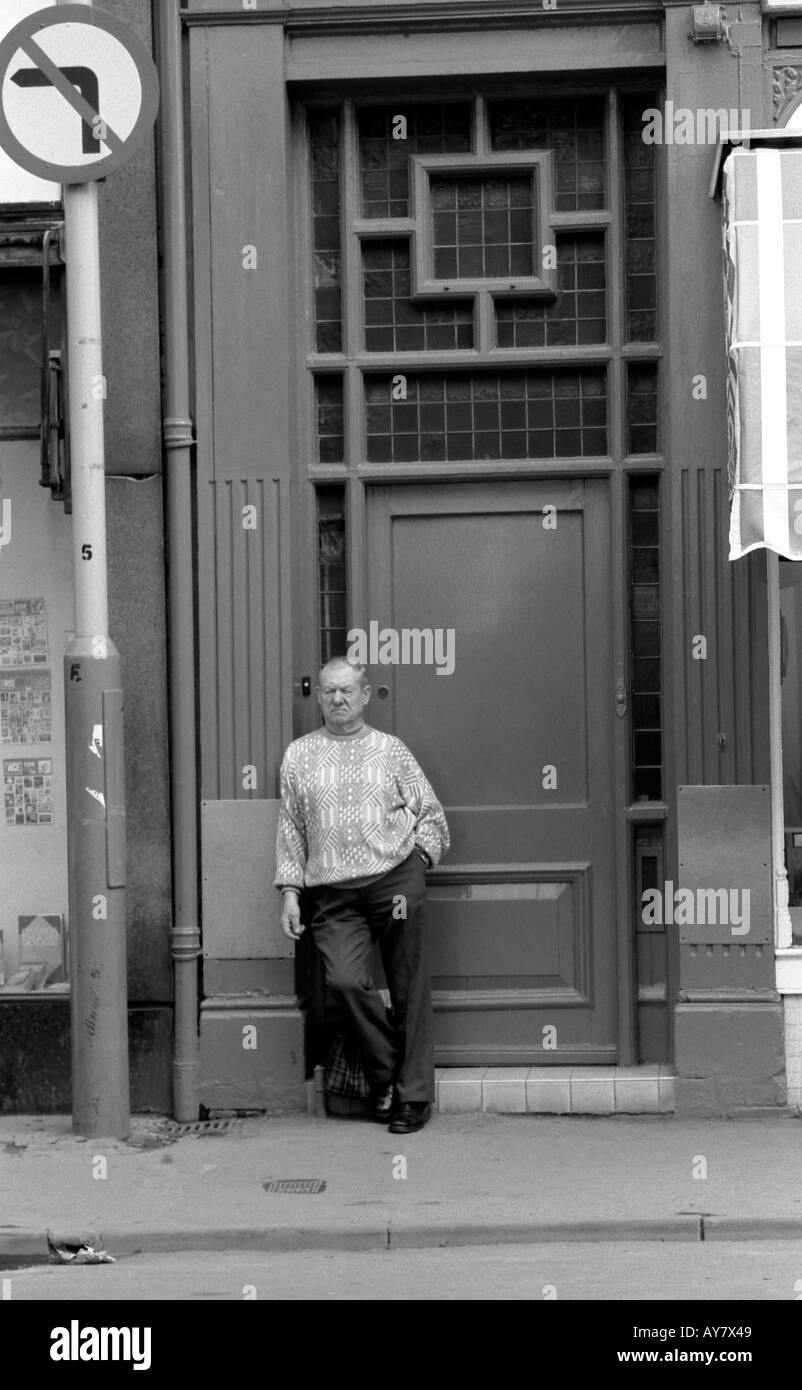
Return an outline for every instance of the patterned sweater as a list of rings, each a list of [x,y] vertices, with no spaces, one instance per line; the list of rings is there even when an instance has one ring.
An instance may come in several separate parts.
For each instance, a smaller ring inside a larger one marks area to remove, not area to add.
[[[402,740],[365,725],[355,735],[335,735],[322,728],[289,744],[280,772],[281,806],[277,831],[276,886],[312,886],[380,876],[399,864],[419,845],[436,864],[451,842],[443,810],[422,770]]]

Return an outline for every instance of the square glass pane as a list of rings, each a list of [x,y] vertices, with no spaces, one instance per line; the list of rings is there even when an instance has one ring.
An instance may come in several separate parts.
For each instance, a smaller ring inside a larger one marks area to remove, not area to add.
[[[555,158],[555,206],[557,211],[572,211],[604,208],[606,199],[606,177],[604,144],[605,102],[596,97],[576,100],[522,99],[488,101],[491,148],[498,151],[552,150]]]
[[[517,275],[532,275],[534,265],[533,234],[534,190],[532,174],[503,175],[433,175],[430,180],[431,228],[435,278],[507,278]],[[452,268],[456,249],[456,271]],[[457,208],[453,215],[447,208]]]
[[[456,350],[474,347],[473,305],[471,300],[449,300],[444,304],[413,302],[410,297],[410,245],[407,239],[381,241],[369,239],[362,242],[363,284],[363,306],[365,325],[365,349],[369,352],[415,351],[419,352]]]
[[[497,299],[495,303],[496,343],[500,347],[530,348],[540,346],[572,346],[606,341],[606,265],[605,234],[601,233],[558,234],[556,238],[558,292],[554,300],[546,301],[531,298]],[[576,285],[590,282],[590,288],[576,292]]]
[[[361,213],[364,218],[395,218],[409,216],[408,164],[410,155],[463,153],[470,151],[472,144],[472,105],[464,101],[449,103],[418,103],[401,100],[390,105],[362,107],[358,112]]]

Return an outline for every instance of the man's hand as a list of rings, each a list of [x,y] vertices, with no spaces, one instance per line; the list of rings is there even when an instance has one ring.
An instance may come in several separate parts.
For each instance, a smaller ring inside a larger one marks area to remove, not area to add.
[[[281,926],[284,933],[289,939],[297,941],[305,930],[305,926],[301,923],[298,895],[294,892],[284,892],[283,897],[283,903],[281,917]]]

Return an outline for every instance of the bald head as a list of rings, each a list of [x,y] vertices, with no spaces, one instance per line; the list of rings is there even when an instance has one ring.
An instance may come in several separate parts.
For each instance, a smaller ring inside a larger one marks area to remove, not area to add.
[[[345,657],[332,657],[320,670],[318,680],[320,689],[329,680],[339,682],[343,673],[359,679],[360,685],[364,688],[368,683],[368,671],[366,665],[351,662]]]

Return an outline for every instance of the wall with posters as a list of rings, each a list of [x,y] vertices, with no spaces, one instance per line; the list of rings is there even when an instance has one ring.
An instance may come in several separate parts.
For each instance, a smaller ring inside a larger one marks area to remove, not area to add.
[[[3,967],[6,983],[19,966],[18,921],[21,916],[61,914],[67,926],[68,908],[63,663],[65,640],[73,625],[71,520],[39,485],[39,449],[35,441],[21,440],[0,442],[0,487],[5,517],[0,554],[0,756],[3,779],[3,814],[0,820],[0,860],[4,864],[3,891],[0,900],[0,931],[3,937]]]

